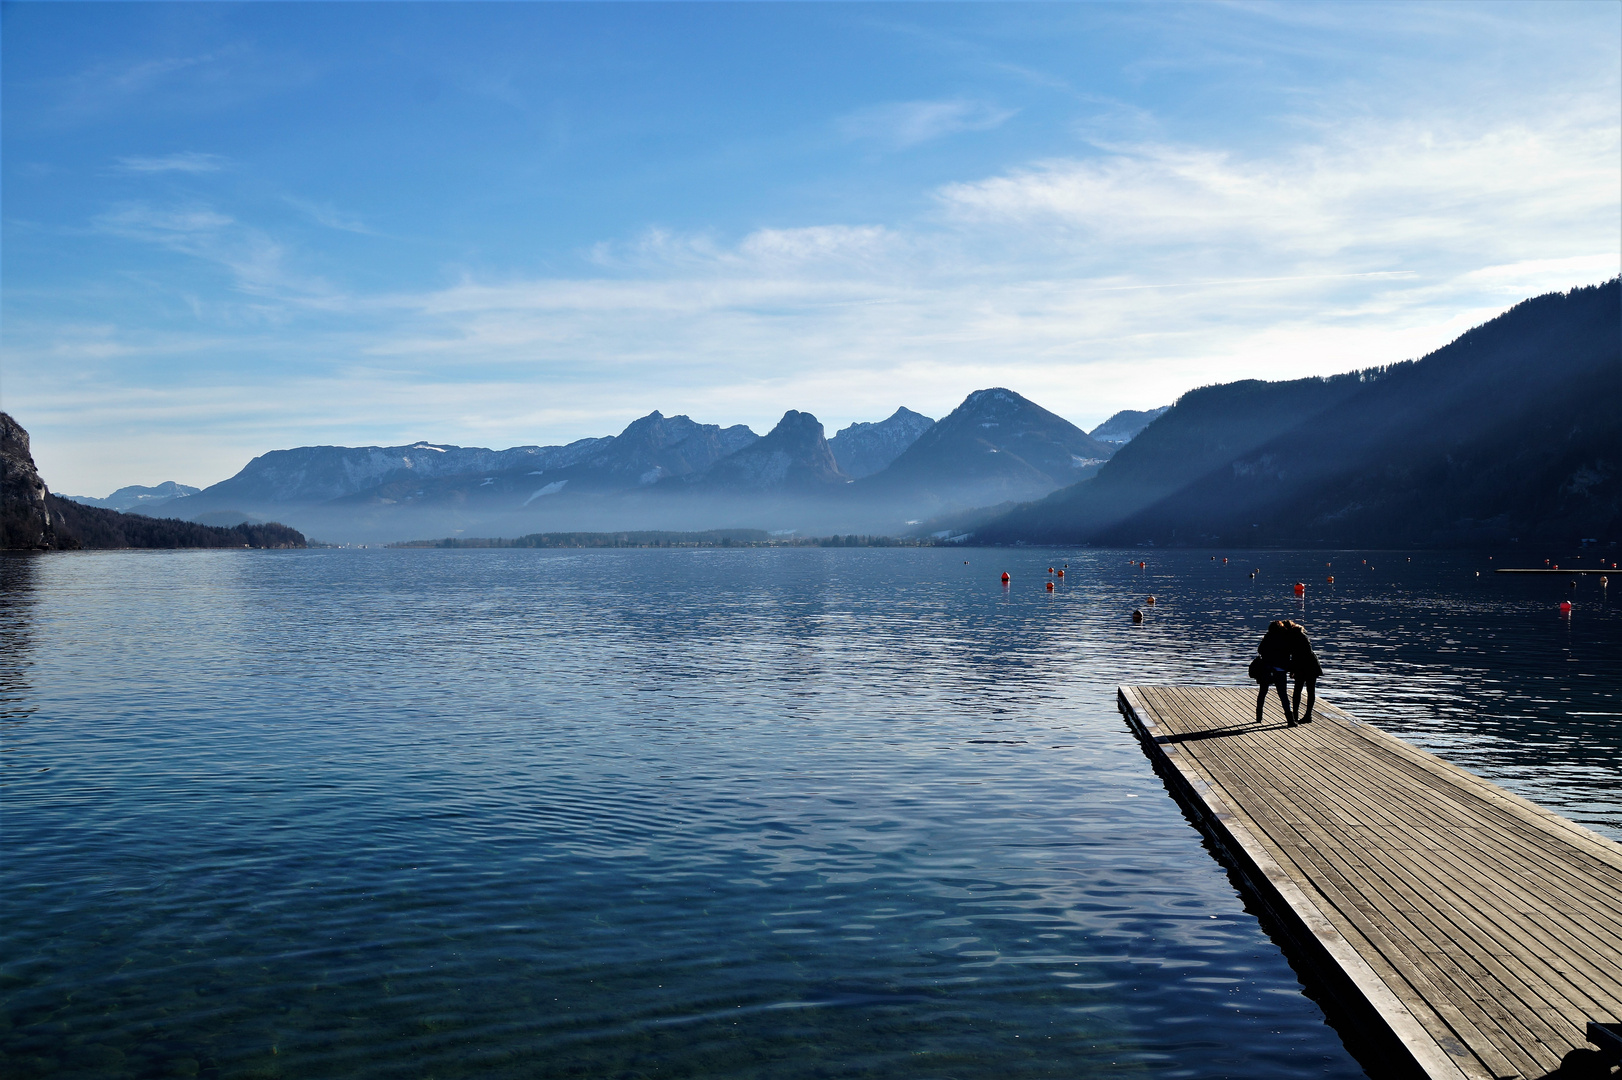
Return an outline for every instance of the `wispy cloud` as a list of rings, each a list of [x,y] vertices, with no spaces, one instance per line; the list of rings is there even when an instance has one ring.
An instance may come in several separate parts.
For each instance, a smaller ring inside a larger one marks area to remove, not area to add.
[[[128,240],[150,244],[213,264],[228,271],[237,290],[268,300],[306,305],[331,303],[335,292],[325,281],[290,270],[287,246],[263,230],[241,222],[207,205],[160,206],[130,201],[94,219],[93,226],[98,232]]]
[[[119,158],[117,164],[119,171],[144,174],[176,172],[197,174],[218,172],[224,167],[224,159],[214,154],[195,152],[181,152],[160,156],[132,156]]]
[[[963,99],[899,102],[866,107],[837,120],[837,128],[847,139],[868,140],[899,149],[904,149],[960,132],[988,130],[999,126],[1016,114],[1017,110],[999,108],[985,102]]]
[[[284,201],[307,216],[311,221],[328,228],[364,235],[375,235],[374,231],[358,219],[344,213],[328,203],[318,203],[289,196],[285,196]]]
[[[778,270],[793,266],[820,264],[827,268],[836,264],[848,272],[852,265],[894,255],[906,240],[893,230],[878,225],[825,225],[794,228],[767,228],[754,231],[732,246],[708,235],[676,233],[666,229],[648,229],[632,243],[601,242],[592,246],[587,258],[604,269],[631,270],[664,274],[679,268],[710,271],[726,270],[757,274],[767,264]]]
[[[1543,244],[1558,243],[1597,220],[1615,221],[1622,136],[1613,123],[1576,120],[1535,129],[1513,124],[1473,131],[1450,130],[1433,125],[1356,125],[1267,157],[1168,143],[1106,147],[1090,158],[1051,161],[974,181],[946,185],[936,193],[945,217],[966,227],[986,226],[1046,239],[1044,247],[1090,243],[1162,245],[1241,255],[1248,249],[1268,259],[1335,256],[1356,252],[1402,253],[1421,247],[1459,257],[1468,252],[1494,260],[1541,235]]]

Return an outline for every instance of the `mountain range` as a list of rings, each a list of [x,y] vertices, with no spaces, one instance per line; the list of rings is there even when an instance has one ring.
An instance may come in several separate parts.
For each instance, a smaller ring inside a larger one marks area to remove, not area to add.
[[[781,531],[899,534],[922,518],[991,501],[1036,498],[1095,471],[1115,448],[1004,387],[975,392],[940,423],[903,406],[881,422],[852,424],[829,440],[815,415],[792,409],[763,437],[742,425],[722,427],[655,412],[631,422],[620,434],[554,446],[521,446],[499,451],[421,442],[399,447],[301,447],[259,455],[233,477],[200,491],[148,506],[142,511],[195,520],[288,520],[328,540],[392,540],[434,534],[498,535],[581,529],[766,527]]]
[[[170,481],[166,481],[157,485],[149,486],[131,485],[116,490],[104,498],[76,495],[62,495],[61,497],[88,506],[126,512],[160,504],[178,497],[196,494],[202,489]]]
[[[262,454],[228,480],[189,494],[176,487],[124,488],[99,503],[136,505],[147,514],[225,525],[275,518],[332,541],[366,541],[593,531],[755,529],[806,534],[971,535],[974,543],[1272,546],[1457,546],[1543,539],[1615,539],[1622,528],[1622,283],[1613,281],[1528,300],[1421,359],[1337,375],[1276,382],[1248,380],[1193,389],[1166,408],[1118,412],[1090,434],[1007,388],[978,389],[939,422],[903,407],[881,422],[852,424],[828,439],[817,417],[791,408],[768,434],[651,413],[612,436],[495,451],[423,442],[394,447],[306,446]]]

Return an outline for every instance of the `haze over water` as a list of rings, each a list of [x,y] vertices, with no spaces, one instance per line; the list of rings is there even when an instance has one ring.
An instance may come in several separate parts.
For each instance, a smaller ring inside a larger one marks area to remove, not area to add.
[[[0,707],[4,713],[4,906],[0,913],[0,1073],[23,1076],[415,1076],[1358,1077],[1360,1071],[1161,784],[1114,707],[1119,683],[1244,683],[1244,665],[1269,618],[1303,620],[1324,659],[1323,697],[1614,838],[1621,838],[1622,619],[1592,577],[1579,581],[1570,618],[1557,613],[1569,579],[1495,577],[1485,555],[1371,552],[1211,552],[903,549],[150,552],[0,558]],[[1045,568],[1069,563],[1064,583],[1048,595]]]

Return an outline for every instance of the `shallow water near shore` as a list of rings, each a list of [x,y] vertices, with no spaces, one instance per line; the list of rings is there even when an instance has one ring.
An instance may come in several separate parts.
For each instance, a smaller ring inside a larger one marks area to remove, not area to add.
[[[0,670],[4,864],[0,871],[0,1074],[27,1076],[688,1077],[1355,1077],[1363,1074],[1160,783],[1114,706],[1117,683],[1244,683],[1244,665],[1269,618],[1304,622],[1327,669],[1323,697],[1615,839],[1622,838],[1622,619],[1595,579],[1496,577],[1484,554],[1209,552],[797,548],[761,550],[134,552],[0,558]],[[1051,594],[1045,569],[1069,565]]]

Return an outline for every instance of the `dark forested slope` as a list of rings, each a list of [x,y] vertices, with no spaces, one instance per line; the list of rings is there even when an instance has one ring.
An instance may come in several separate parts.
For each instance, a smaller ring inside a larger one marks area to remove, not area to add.
[[[1523,539],[1617,538],[1622,531],[1622,311],[1617,280],[1531,299],[1421,360],[1329,378],[1276,383],[1242,382],[1193,390],[1116,454],[1095,477],[1016,510],[975,533],[982,541],[1379,546],[1452,546]]]
[[[0,411],[0,550],[65,550],[125,548],[287,548],[307,546],[303,534],[281,524],[240,525],[232,528],[211,527],[184,521],[152,518],[84,505],[51,494],[37,472],[27,431],[9,415]]]
[[[161,519],[83,505],[54,495],[46,495],[54,519],[59,523],[58,531],[74,542],[58,544],[61,548],[108,549],[131,548],[300,548],[307,546],[306,538],[295,529],[278,523],[247,523],[225,528],[172,519]]]

